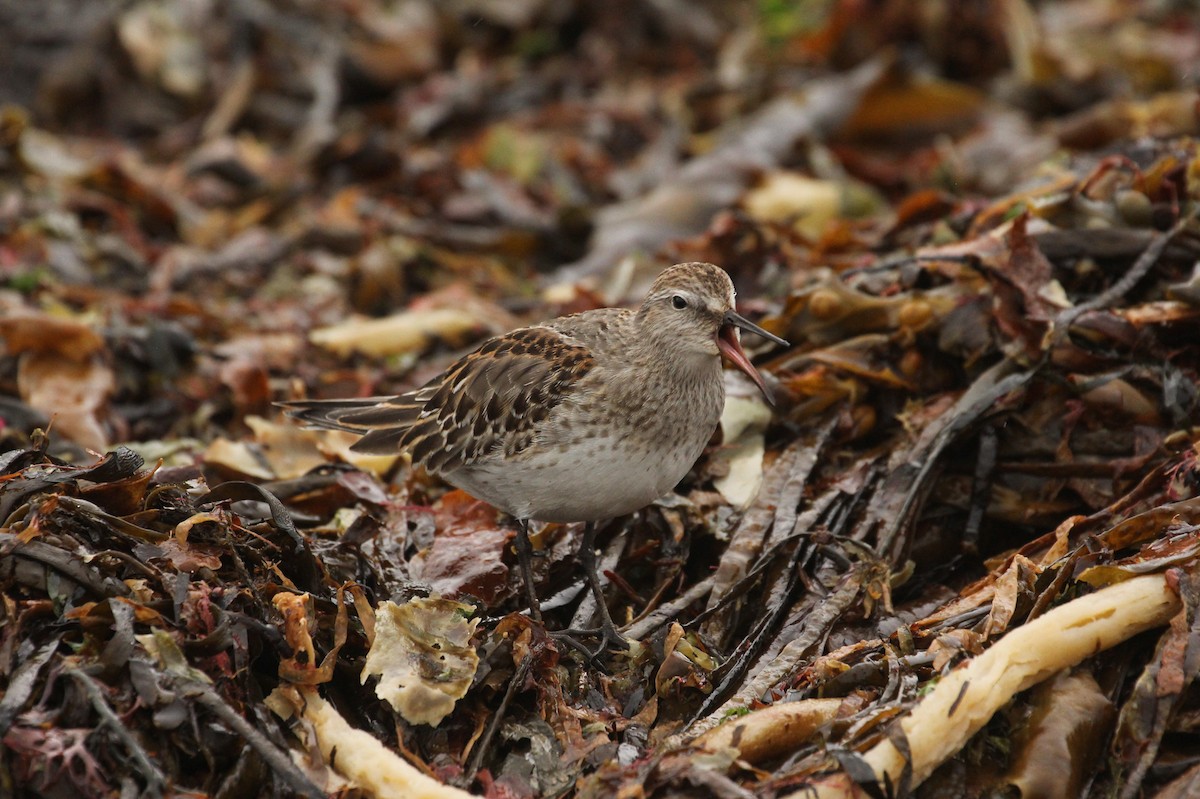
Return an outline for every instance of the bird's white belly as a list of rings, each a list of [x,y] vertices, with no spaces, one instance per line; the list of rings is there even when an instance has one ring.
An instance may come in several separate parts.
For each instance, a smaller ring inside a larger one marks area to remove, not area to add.
[[[553,448],[519,460],[497,460],[445,475],[452,484],[516,517],[548,522],[592,521],[624,515],[647,505],[667,493],[683,478],[699,456],[708,438],[690,442],[676,442],[657,449],[627,445],[623,442],[597,437],[576,443],[566,452]]]

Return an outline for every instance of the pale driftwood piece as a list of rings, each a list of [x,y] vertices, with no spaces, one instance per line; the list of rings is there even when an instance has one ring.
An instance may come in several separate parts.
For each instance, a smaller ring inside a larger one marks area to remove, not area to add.
[[[898,786],[905,779],[910,789],[922,783],[936,767],[954,755],[991,717],[1017,694],[1059,672],[1144,631],[1166,624],[1180,608],[1180,598],[1169,588],[1165,574],[1137,577],[1071,601],[1008,633],[990,649],[940,680],[936,687],[900,723],[900,731],[907,743],[908,757],[887,739],[862,755],[863,763],[874,771],[878,784]],[[868,796],[843,773],[789,795],[786,799],[825,799]]]
[[[288,700],[315,733],[318,747],[327,764],[370,796],[384,799],[472,799],[473,795],[460,789],[441,783],[423,773],[389,749],[371,734],[354,728],[313,689],[299,689]]]

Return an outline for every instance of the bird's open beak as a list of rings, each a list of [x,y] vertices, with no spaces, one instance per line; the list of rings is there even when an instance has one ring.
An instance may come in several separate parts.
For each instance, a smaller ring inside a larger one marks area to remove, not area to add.
[[[770,333],[746,319],[734,311],[730,310],[725,313],[717,338],[717,345],[722,354],[755,382],[769,404],[774,404],[774,399],[760,375],[752,364],[741,346],[737,329],[749,331],[786,347],[789,343],[781,338]]]

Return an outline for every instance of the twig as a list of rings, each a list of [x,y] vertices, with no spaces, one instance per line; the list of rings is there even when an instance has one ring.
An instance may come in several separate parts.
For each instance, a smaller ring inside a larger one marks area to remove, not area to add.
[[[253,748],[274,773],[299,795],[313,799],[326,799],[327,794],[301,773],[287,754],[253,727],[209,687],[195,681],[169,677],[181,693],[195,700],[210,711],[245,740],[248,745]]]
[[[995,470],[998,445],[998,437],[994,427],[984,427],[980,434],[977,460],[970,500],[970,509],[963,536],[963,548],[970,552],[976,552],[980,529],[992,489],[992,477]]]
[[[481,765],[491,741],[498,729],[506,713],[507,708],[520,685],[524,680],[533,662],[533,657],[531,652],[523,658],[509,683],[499,706],[494,713],[484,733],[472,754],[465,772],[465,778],[468,783],[473,780]]]
[[[141,771],[147,782],[145,795],[153,797],[161,797],[167,780],[109,705],[96,681],[80,668],[69,668],[65,672],[75,680],[86,693],[92,705],[102,720],[123,744]]]
[[[678,617],[683,610],[693,603],[698,601],[711,594],[714,576],[710,575],[691,587],[683,594],[632,624],[624,631],[627,637],[640,640],[651,634],[660,627]]]
[[[1083,314],[1095,310],[1107,308],[1134,288],[1157,262],[1171,241],[1188,226],[1196,216],[1196,210],[1180,219],[1169,231],[1158,235],[1149,243],[1132,266],[1120,279],[1107,289],[1086,302],[1064,310],[1058,314],[1054,321],[1051,345],[1059,343],[1067,334],[1072,323]]]

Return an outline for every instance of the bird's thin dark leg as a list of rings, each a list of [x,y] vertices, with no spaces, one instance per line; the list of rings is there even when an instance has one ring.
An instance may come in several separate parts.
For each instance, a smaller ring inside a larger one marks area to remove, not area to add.
[[[608,610],[599,577],[595,552],[595,539],[597,526],[595,522],[586,522],[578,556],[580,564],[586,575],[596,602],[601,619],[601,642],[600,651],[607,649],[610,644],[621,649],[628,649],[628,644],[616,627]]]
[[[528,521],[523,519],[517,519],[517,528],[516,545],[518,557],[526,592],[531,617],[538,622],[542,621],[541,609],[534,585],[532,563],[532,546],[529,538]]]
[[[589,579],[600,604],[602,616],[606,623],[602,630],[603,640],[598,652],[592,652],[572,635],[573,631],[560,631],[548,633],[551,637],[579,651],[587,661],[598,669],[604,672],[604,666],[597,660],[597,655],[605,650],[609,642],[628,648],[624,640],[616,630],[603,603],[598,577],[595,573],[594,558],[594,549],[592,554]],[[517,519],[517,529],[516,544],[519,562],[526,591],[531,618],[538,623],[543,621],[540,604],[535,590],[532,569],[532,546],[529,537],[527,520]],[[594,528],[590,536],[585,532],[585,543],[590,547],[594,547]]]

